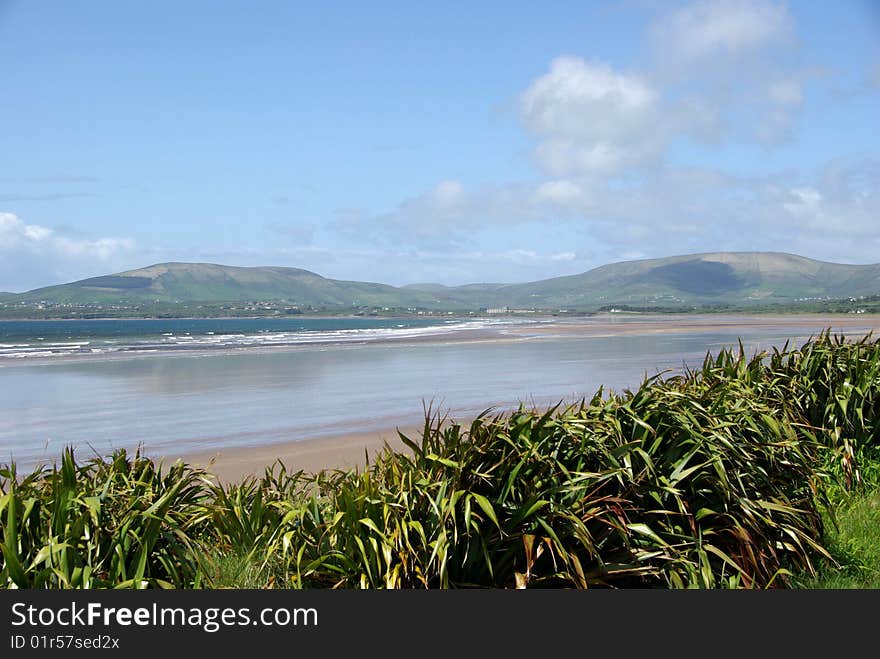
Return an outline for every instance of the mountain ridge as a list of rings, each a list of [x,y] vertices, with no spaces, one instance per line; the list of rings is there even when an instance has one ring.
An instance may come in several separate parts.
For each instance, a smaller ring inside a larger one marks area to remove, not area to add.
[[[705,252],[610,263],[581,273],[522,283],[476,283],[454,286],[432,283],[411,284],[399,287],[376,282],[331,279],[305,269],[282,266],[229,266],[212,263],[167,262],[14,294],[0,294],[4,304],[41,303],[60,305],[237,303],[259,301],[276,301],[303,308],[387,307],[396,309],[475,310],[497,307],[549,310],[567,309],[589,311],[616,305],[688,308],[715,305],[751,306],[819,299],[880,295],[880,264],[853,265],[827,262],[782,252]]]

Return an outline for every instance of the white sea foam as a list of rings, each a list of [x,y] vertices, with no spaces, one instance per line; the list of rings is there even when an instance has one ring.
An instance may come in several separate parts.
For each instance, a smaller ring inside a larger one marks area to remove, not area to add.
[[[263,329],[250,333],[218,333],[209,330],[201,334],[164,332],[159,335],[114,339],[101,337],[100,348],[92,348],[92,341],[75,340],[41,343],[37,348],[28,343],[0,343],[0,358],[50,357],[76,355],[100,355],[112,353],[135,353],[186,350],[236,349],[287,346],[319,346],[325,344],[352,344],[394,340],[420,339],[428,337],[441,337],[458,333],[485,330],[503,331],[503,328],[534,321],[521,319],[475,319],[471,320],[444,320],[441,324],[418,327],[408,327],[403,324],[382,328],[274,331]]]

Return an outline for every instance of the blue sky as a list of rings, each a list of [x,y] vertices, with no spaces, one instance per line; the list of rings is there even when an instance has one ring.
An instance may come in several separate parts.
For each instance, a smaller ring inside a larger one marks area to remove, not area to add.
[[[613,261],[705,251],[755,250],[796,252],[813,258],[852,263],[880,262],[880,5],[869,0],[831,2],[740,0],[586,2],[374,3],[178,2],[0,0],[0,290],[15,291],[172,260],[304,267],[329,277],[401,284],[419,282],[523,281],[576,273]]]

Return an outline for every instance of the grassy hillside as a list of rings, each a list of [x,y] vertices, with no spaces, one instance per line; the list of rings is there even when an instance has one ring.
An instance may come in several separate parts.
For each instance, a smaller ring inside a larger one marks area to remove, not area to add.
[[[384,284],[333,280],[303,269],[276,267],[236,267],[202,263],[165,263],[108,276],[96,277],[61,285],[38,289],[17,296],[19,300],[48,301],[57,303],[118,302],[236,302],[250,300],[283,300],[292,304],[322,306],[361,306],[382,305],[405,306],[432,302],[432,295],[417,291],[409,292]]]
[[[511,306],[530,306],[539,303],[547,307],[591,308],[615,303],[651,306],[679,306],[714,304],[749,305],[773,302],[792,302],[800,299],[876,295],[880,290],[880,265],[846,265],[821,262],[794,255],[777,253],[713,253],[616,263],[600,267],[582,274],[505,287],[495,291],[498,301]]]
[[[590,311],[613,305],[688,309],[722,305],[740,307],[800,303],[812,300],[880,295],[880,265],[847,265],[821,262],[794,255],[778,253],[713,253],[614,263],[580,274],[521,284],[473,284],[453,287],[427,283],[398,287],[383,284],[329,279],[307,270],[279,267],[237,267],[200,263],[169,263],[30,291],[1,301],[63,305],[217,303],[273,300],[303,307],[324,308],[372,307],[473,310],[502,307],[548,310],[564,309]]]
[[[467,309],[479,309],[494,306],[495,292],[506,287],[506,284],[492,283],[479,283],[452,287],[439,284],[424,283],[404,286],[401,290],[411,292],[417,292],[429,296],[434,301],[428,304],[429,308],[440,304],[442,308]]]

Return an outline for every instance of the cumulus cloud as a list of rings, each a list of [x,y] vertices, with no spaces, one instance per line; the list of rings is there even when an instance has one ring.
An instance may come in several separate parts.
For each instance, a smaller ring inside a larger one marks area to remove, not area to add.
[[[94,270],[104,268],[113,263],[115,258],[135,247],[133,241],[125,238],[78,239],[63,235],[51,228],[26,223],[14,213],[0,212],[0,290],[15,290],[23,286],[28,287],[34,282],[58,283],[82,273],[93,274],[105,274]]]
[[[669,147],[685,138],[710,143],[732,140],[769,146],[792,139],[796,131],[808,75],[798,66],[793,18],[783,4],[761,0],[706,0],[689,4],[657,20],[649,30],[650,63],[640,71],[620,71],[605,62],[572,56],[559,56],[550,63],[548,71],[531,82],[519,97],[519,111],[523,126],[534,139],[534,161],[544,173],[553,178],[592,177],[608,178],[626,172],[649,170],[663,164]]]
[[[623,168],[640,165],[655,159],[665,140],[654,123],[659,103],[658,93],[647,81],[638,75],[617,72],[602,62],[589,62],[577,57],[565,56],[553,60],[547,73],[531,83],[520,98],[520,110],[524,125],[539,141],[536,150],[537,161],[549,173],[556,176],[578,173],[611,174]]]

